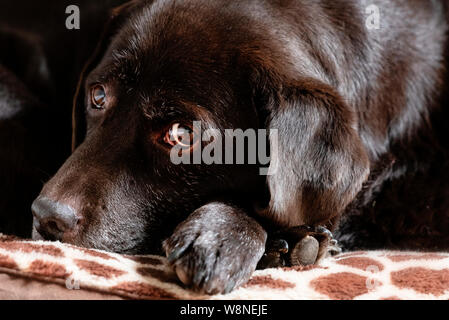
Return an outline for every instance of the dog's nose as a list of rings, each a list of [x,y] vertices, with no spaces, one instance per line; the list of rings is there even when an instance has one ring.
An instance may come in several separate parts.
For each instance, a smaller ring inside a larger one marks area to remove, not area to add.
[[[46,240],[61,240],[64,234],[64,233],[72,231],[76,226],[79,220],[74,209],[67,205],[59,203],[41,195],[32,203],[32,212],[35,219],[34,226],[39,234]]]

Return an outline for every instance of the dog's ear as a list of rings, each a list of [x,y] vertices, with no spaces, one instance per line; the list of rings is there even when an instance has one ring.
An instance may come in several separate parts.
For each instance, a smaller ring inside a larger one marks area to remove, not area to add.
[[[112,37],[116,34],[117,30],[126,18],[130,11],[143,1],[137,0],[132,0],[110,10],[110,14],[106,23],[99,41],[93,53],[84,66],[81,72],[76,89],[75,95],[73,99],[72,116],[72,153],[76,148],[85,139],[86,127],[84,109],[84,96],[85,98],[84,82],[86,77],[99,63],[107,49],[111,41]]]
[[[309,225],[331,225],[339,216],[360,190],[369,173],[369,160],[358,133],[356,116],[337,92],[327,85],[315,80],[305,79],[300,81],[279,85],[271,84],[276,91],[271,91],[270,97],[265,99],[268,113],[267,124],[270,134],[271,164],[267,181],[271,198],[268,206],[260,213],[284,226]]]

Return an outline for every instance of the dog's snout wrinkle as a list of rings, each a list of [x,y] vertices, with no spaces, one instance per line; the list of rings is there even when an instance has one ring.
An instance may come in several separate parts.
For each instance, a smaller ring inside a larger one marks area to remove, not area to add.
[[[60,240],[65,232],[69,232],[75,228],[79,220],[76,214],[75,209],[70,206],[54,201],[44,196],[39,196],[33,203],[31,209],[36,220],[35,225],[37,231],[45,238],[52,240]]]

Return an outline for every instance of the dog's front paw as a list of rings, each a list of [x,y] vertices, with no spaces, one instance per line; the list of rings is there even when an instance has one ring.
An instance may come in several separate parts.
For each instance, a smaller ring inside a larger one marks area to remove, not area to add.
[[[168,260],[175,270],[179,278],[182,282],[196,291],[209,294],[228,293],[248,280],[256,268],[257,264],[264,252],[266,239],[266,232],[256,221],[249,217],[241,209],[222,203],[212,203],[198,209],[185,221],[178,226],[171,237],[162,243],[167,256]]]
[[[330,256],[340,253],[341,249],[330,231],[324,227],[320,226],[316,227],[301,226],[286,229],[277,232],[270,236],[267,242],[266,250],[258,265],[259,269],[275,267],[294,266],[304,266],[316,264],[324,258]]]

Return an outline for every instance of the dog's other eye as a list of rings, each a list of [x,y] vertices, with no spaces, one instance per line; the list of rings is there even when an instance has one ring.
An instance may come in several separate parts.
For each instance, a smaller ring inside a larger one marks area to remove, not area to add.
[[[196,138],[193,130],[189,127],[183,126],[179,123],[174,123],[169,129],[166,133],[164,138],[164,142],[172,146],[178,145],[183,148],[192,148],[195,143]]]
[[[104,109],[104,107],[106,103],[106,93],[104,87],[101,85],[95,85],[91,90],[91,99],[92,105],[94,109]]]

